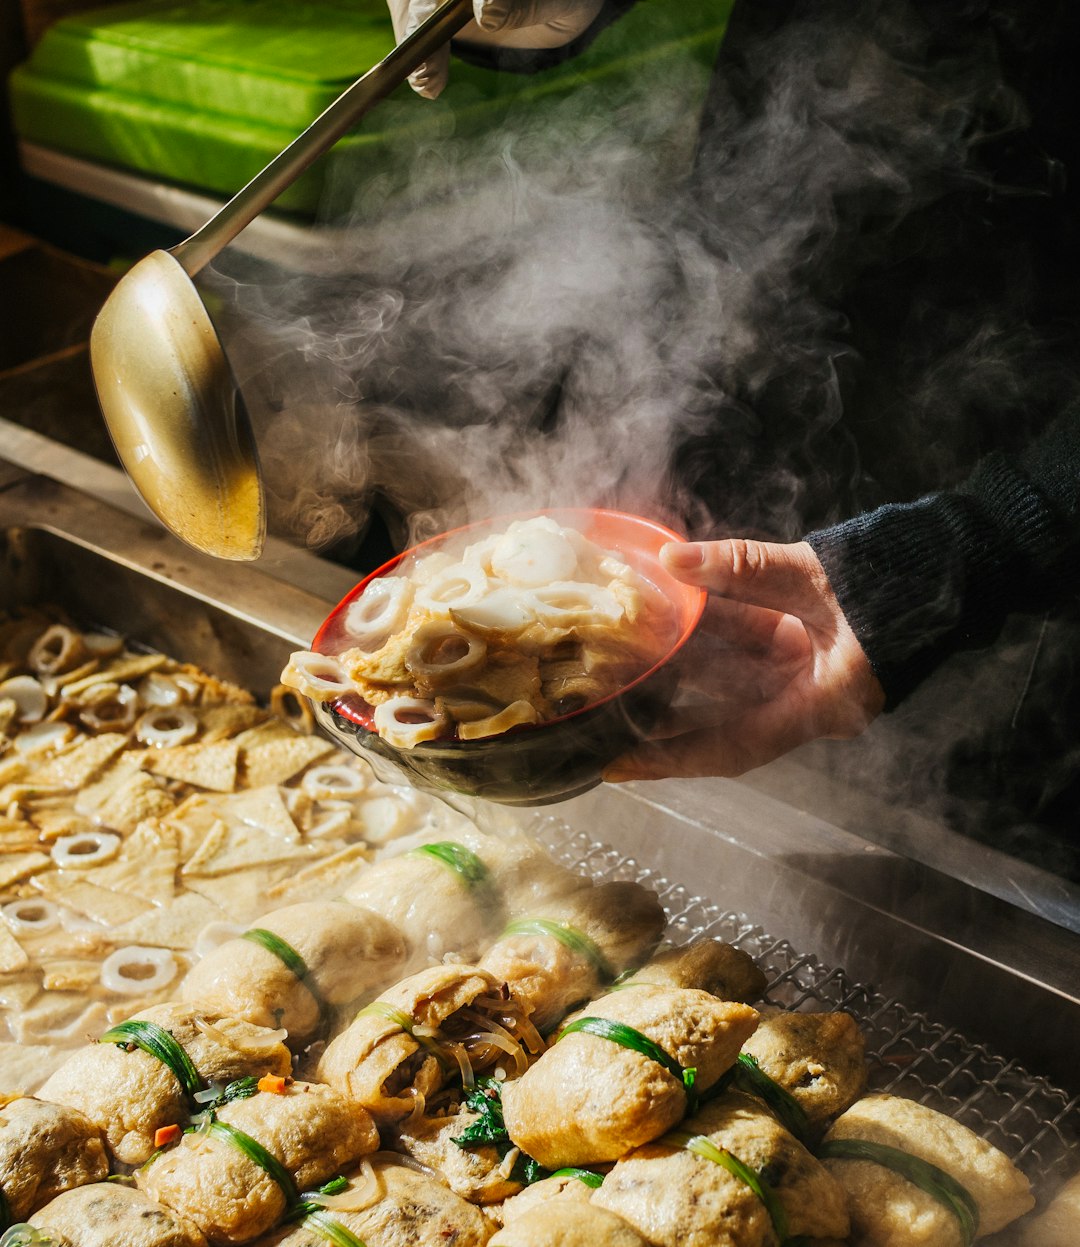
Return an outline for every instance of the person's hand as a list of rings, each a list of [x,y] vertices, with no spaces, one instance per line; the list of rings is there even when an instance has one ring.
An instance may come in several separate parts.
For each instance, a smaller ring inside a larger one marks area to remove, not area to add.
[[[680,580],[709,589],[710,599],[701,625],[684,651],[682,689],[690,692],[647,742],[610,764],[603,777],[610,782],[670,777],[737,776],[817,737],[848,738],[858,735],[884,707],[885,694],[842,611],[814,550],[805,542],[788,545],[739,540],[668,544],[660,554],[665,567]]]
[[[537,49],[561,47],[575,39],[589,27],[602,8],[603,0],[473,0],[474,20],[464,27],[456,38],[475,44]],[[446,85],[449,71],[449,49],[444,47],[416,70],[409,78],[410,85],[419,95],[432,99],[438,96]],[[387,0],[396,37],[399,42],[438,8],[439,0]]]

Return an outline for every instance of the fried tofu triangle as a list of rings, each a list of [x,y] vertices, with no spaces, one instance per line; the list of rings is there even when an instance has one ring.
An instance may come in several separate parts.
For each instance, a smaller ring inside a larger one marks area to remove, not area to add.
[[[912,1101],[892,1095],[870,1095],[858,1101],[834,1122],[821,1145],[826,1165],[847,1192],[855,1240],[862,1247],[962,1247],[966,1237],[958,1213],[896,1169],[874,1160],[829,1157],[836,1145],[857,1141],[891,1148],[934,1166],[960,1187],[974,1207],[975,1237],[993,1234],[1030,1209],[1034,1202],[1027,1179],[1002,1152],[950,1117]]]
[[[741,1047],[757,1025],[758,1013],[747,1005],[720,1000],[700,990],[642,986],[615,992],[592,1002],[566,1026],[581,1025],[584,1018],[600,1019],[628,1026],[660,1050],[658,1059],[599,1034],[565,1028],[562,1036],[520,1078],[507,1083],[503,1095],[504,1118],[512,1142],[549,1169],[615,1160],[667,1131],[685,1116],[693,1098],[678,1071],[694,1070],[693,1089],[701,1093],[711,1087],[734,1062]]]
[[[680,1135],[701,1136],[739,1161],[768,1185],[784,1225],[780,1227],[769,1206],[743,1178],[706,1156],[671,1146],[663,1139],[640,1148],[619,1162],[592,1196],[593,1203],[618,1213],[657,1247],[775,1247],[782,1229],[791,1238],[845,1239],[850,1229],[843,1190],[824,1168],[753,1096],[729,1090],[680,1127]]]
[[[599,1243],[607,1247],[649,1247],[649,1241],[613,1213],[592,1205],[575,1203],[567,1206],[544,1206],[525,1213],[497,1232],[489,1241],[489,1247],[596,1247]]]

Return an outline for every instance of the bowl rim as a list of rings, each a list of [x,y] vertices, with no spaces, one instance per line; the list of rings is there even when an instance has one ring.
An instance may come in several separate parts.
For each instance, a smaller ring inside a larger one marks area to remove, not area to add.
[[[544,508],[501,514],[443,531],[404,550],[372,571],[354,586],[329,613],[319,627],[311,643],[311,650],[321,654],[320,642],[342,612],[363,593],[370,583],[389,574],[408,558],[425,549],[476,529],[542,516],[574,515],[586,517],[605,516],[651,529],[665,538],[665,542],[689,543],[690,539],[656,520],[630,512],[610,508],[565,506]],[[502,739],[536,733],[587,715],[624,696],[644,683],[676,657],[696,630],[704,613],[708,596],[707,590],[700,588],[692,614],[676,639],[658,660],[631,681],[598,700],[554,718],[538,723],[516,725],[494,736],[470,741],[439,739],[418,743],[410,752],[431,748],[466,752]],[[379,736],[374,728],[352,713],[342,697],[327,704],[331,711],[372,736]]]

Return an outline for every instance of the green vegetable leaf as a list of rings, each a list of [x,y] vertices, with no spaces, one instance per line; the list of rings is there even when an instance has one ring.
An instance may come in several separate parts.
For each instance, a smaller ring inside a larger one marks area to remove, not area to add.
[[[605,1176],[588,1169],[575,1167],[567,1167],[555,1171],[549,1176],[554,1177],[567,1177],[577,1179],[587,1186],[595,1189],[601,1186]]]
[[[772,1109],[783,1126],[801,1142],[806,1145],[812,1137],[810,1122],[803,1108],[791,1094],[762,1070],[755,1057],[747,1053],[741,1053],[737,1059],[734,1081],[741,1089],[761,1099]]]
[[[721,1166],[748,1186],[764,1205],[772,1223],[777,1237],[781,1244],[787,1243],[787,1216],[778,1196],[759,1174],[726,1149],[720,1147],[707,1137],[683,1132],[676,1132],[663,1137],[661,1142],[693,1153]]]
[[[501,1099],[501,1083],[492,1077],[481,1076],[464,1100],[465,1106],[480,1116],[466,1127],[460,1135],[452,1138],[452,1142],[464,1149],[492,1144],[503,1158],[516,1146],[509,1137],[505,1124]],[[519,1149],[519,1155],[510,1173],[511,1180],[527,1186],[548,1176],[548,1171],[542,1168],[535,1160]]]
[[[600,980],[609,982],[614,976],[614,971],[595,942],[583,932],[569,924],[540,918],[513,921],[503,932],[503,936],[522,935],[543,935],[553,938],[591,965]]]
[[[828,1141],[818,1150],[818,1156],[823,1159],[866,1160],[888,1168],[910,1181],[953,1213],[959,1222],[964,1246],[969,1247],[977,1235],[979,1219],[978,1206],[968,1190],[949,1174],[933,1164],[900,1149],[867,1140],[845,1138]]]
[[[260,946],[277,958],[289,969],[296,979],[304,985],[314,999],[318,1007],[321,1019],[325,1021],[329,1013],[328,1007],[303,957],[286,941],[272,932],[262,928],[253,928],[243,933],[240,937]]]
[[[105,1032],[98,1042],[114,1044],[129,1051],[138,1048],[165,1064],[173,1073],[189,1097],[194,1097],[203,1087],[202,1079],[185,1050],[169,1032],[152,1021],[142,1020],[131,1020],[122,1022]]]
[[[698,1100],[696,1089],[696,1067],[683,1067],[659,1045],[637,1030],[623,1023],[600,1017],[582,1017],[563,1028],[556,1041],[560,1041],[570,1033],[585,1033],[606,1039],[628,1049],[635,1051],[658,1063],[682,1085],[687,1097],[688,1111],[692,1113],[696,1108]]]

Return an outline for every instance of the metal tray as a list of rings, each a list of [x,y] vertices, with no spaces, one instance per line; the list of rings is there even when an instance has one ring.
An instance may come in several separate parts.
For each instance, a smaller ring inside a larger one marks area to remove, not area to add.
[[[1080,936],[1007,902],[852,836],[737,782],[693,782],[600,789],[544,813],[516,816],[562,860],[598,878],[633,878],[657,890],[668,910],[672,941],[717,935],[747,949],[769,974],[768,1000],[789,1008],[843,1008],[855,1015],[869,1038],[874,1088],[895,1090],[952,1113],[1014,1157],[1044,1195],[1080,1160],[1080,1072],[1076,1069],[1080,1028]],[[53,601],[86,623],[107,627],[265,694],[273,685],[290,649],[305,645],[342,589],[340,570],[328,572],[323,593],[288,583],[255,566],[223,564],[196,554],[151,525],[71,488],[0,462],[0,599],[9,604]],[[476,811],[480,821],[513,817],[501,809]]]

